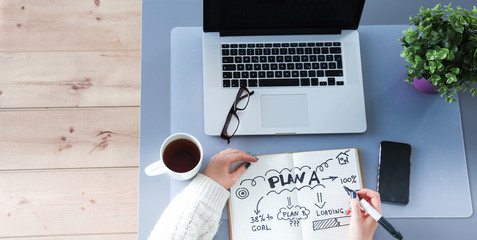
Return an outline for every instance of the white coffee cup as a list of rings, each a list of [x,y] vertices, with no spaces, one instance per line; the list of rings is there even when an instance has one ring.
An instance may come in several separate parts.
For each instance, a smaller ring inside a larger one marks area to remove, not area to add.
[[[160,151],[161,159],[151,164],[144,169],[147,176],[154,176],[166,173],[171,177],[177,180],[187,180],[195,176],[199,171],[202,163],[203,151],[201,144],[196,138],[189,134],[185,133],[176,133],[165,139],[161,146]]]

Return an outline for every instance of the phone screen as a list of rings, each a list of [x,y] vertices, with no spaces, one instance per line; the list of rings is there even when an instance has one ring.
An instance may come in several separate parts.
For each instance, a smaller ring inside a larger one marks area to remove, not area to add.
[[[382,201],[400,204],[408,204],[409,200],[410,172],[410,167],[411,145],[404,143],[386,141],[382,141],[380,144],[380,151],[378,173],[378,184],[377,188]]]

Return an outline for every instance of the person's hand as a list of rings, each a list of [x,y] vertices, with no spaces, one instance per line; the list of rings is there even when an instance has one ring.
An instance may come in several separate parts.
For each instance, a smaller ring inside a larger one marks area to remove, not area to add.
[[[355,199],[351,197],[350,202],[350,208],[346,213],[348,216],[351,212],[351,221],[349,231],[349,240],[371,240],[377,227],[378,223],[369,214],[364,211],[361,211],[360,206],[359,199],[356,195]],[[368,189],[363,189],[356,192],[359,196],[367,201],[382,215],[381,202],[379,193]]]
[[[249,162],[255,162],[258,160],[251,155],[243,151],[235,149],[227,149],[213,156],[207,168],[203,174],[215,181],[219,184],[226,189],[230,188],[246,170],[246,164]],[[241,164],[232,174],[230,171],[230,164],[239,161],[246,161],[246,163]]]

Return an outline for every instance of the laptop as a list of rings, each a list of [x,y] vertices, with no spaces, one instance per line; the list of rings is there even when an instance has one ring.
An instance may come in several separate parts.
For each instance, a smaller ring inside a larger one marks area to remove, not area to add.
[[[360,51],[359,36],[357,30],[364,5],[364,0],[204,0],[203,41],[203,81],[205,134],[214,136],[220,135],[229,111],[241,86],[247,87],[250,91],[254,91],[245,110],[236,112],[241,122],[235,135],[315,134],[360,133],[367,131]]]

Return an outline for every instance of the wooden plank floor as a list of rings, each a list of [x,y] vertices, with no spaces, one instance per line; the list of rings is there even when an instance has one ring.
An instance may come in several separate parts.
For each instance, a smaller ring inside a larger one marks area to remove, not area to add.
[[[0,0],[0,239],[37,240],[80,240],[131,240],[137,238],[137,217],[139,149],[141,6],[141,0]]]

